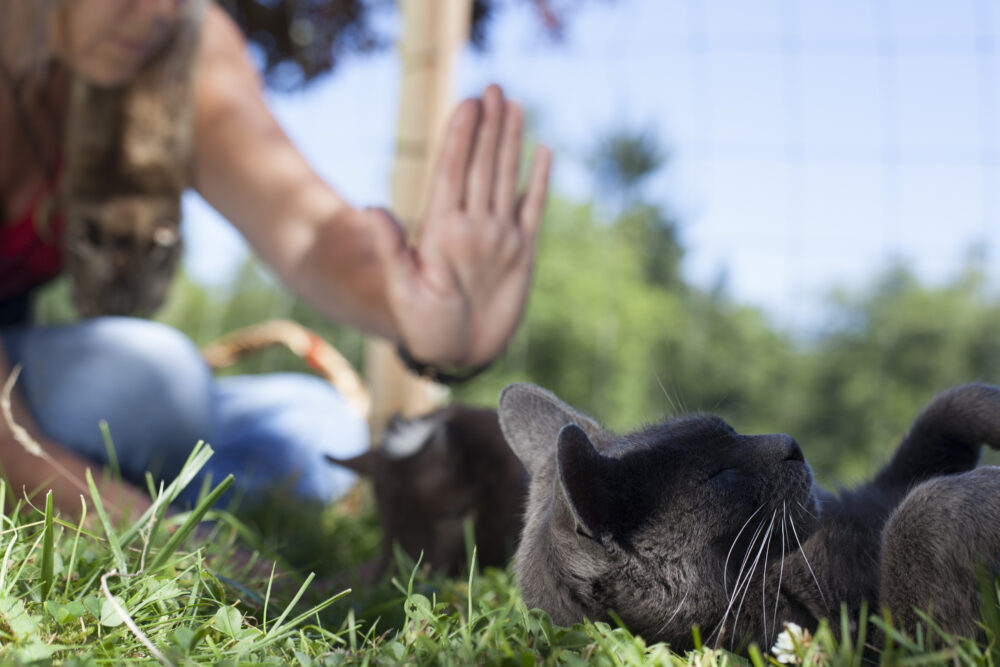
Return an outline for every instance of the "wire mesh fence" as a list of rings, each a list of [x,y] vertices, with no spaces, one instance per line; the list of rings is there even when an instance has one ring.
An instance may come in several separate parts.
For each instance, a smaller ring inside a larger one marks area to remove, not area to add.
[[[599,274],[621,273],[622,250],[607,238],[597,249],[570,247],[573,233],[601,235],[624,207],[598,183],[592,157],[599,138],[620,130],[650,133],[668,149],[669,159],[631,198],[662,210],[685,254],[679,278],[700,295],[724,294],[728,314],[745,305],[763,312],[760,332],[809,341],[859,313],[831,307],[829,294],[836,286],[864,296],[891,265],[904,265],[922,285],[952,285],[972,266],[986,277],[973,292],[986,313],[994,304],[1000,213],[998,142],[1000,135],[1000,65],[997,54],[1000,12],[990,0],[958,0],[948,3],[881,0],[832,3],[780,0],[745,3],[729,0],[619,0],[584,5],[569,14],[564,41],[554,43],[540,32],[530,11],[514,6],[498,18],[486,53],[467,53],[459,67],[456,86],[462,95],[473,94],[497,80],[530,113],[530,140],[548,143],[557,155],[547,227],[560,228],[558,217],[574,218],[543,242],[537,290],[559,285],[559,257]],[[756,424],[766,420],[744,405],[755,381],[735,377],[706,393],[693,385],[710,383],[723,346],[749,355],[768,346],[753,332],[734,342],[720,332],[739,326],[688,295],[684,312],[659,304],[660,317],[644,321],[606,279],[601,292],[590,295],[594,311],[569,313],[566,320],[578,322],[596,312],[597,321],[561,346],[586,372],[540,358],[552,321],[534,313],[546,299],[535,294],[524,327],[496,372],[460,395],[488,403],[502,380],[547,377],[549,365],[560,370],[589,407],[629,420],[684,402],[691,408],[730,410]],[[388,202],[399,63],[388,51],[348,63],[304,92],[271,95],[275,114],[318,171],[356,205]],[[207,341],[248,316],[234,305],[243,286],[231,280],[240,245],[198,204],[187,222],[190,270],[196,281],[226,285],[198,306],[206,310],[196,335]],[[890,355],[912,331],[893,321],[877,332],[876,390],[878,396],[899,388]],[[266,278],[253,289],[274,291],[255,317],[298,316],[323,321]],[[993,377],[997,354],[983,342],[981,358],[933,376],[936,381]],[[631,381],[645,392],[670,395],[635,412],[624,407],[617,386]],[[355,333],[327,328],[351,357],[360,363],[360,340]],[[773,392],[779,415],[802,409],[791,392]],[[674,330],[684,343],[660,340],[658,331],[635,331],[649,323],[658,330]],[[780,383],[780,365],[759,371],[766,383]],[[584,284],[568,274],[567,301]],[[894,415],[879,432],[891,432],[904,417]],[[914,390],[901,415],[927,390]],[[643,376],[622,379],[623,368]],[[579,222],[592,213],[597,227]],[[636,364],[627,354],[646,355]]]

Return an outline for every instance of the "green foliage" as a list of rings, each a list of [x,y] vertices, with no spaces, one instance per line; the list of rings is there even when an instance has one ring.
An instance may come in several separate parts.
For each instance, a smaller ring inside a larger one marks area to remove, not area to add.
[[[667,157],[666,151],[661,147],[655,133],[647,130],[621,130],[607,134],[599,139],[593,153],[591,160],[599,186],[607,191],[618,193],[627,198],[632,198],[640,185],[663,166]]]
[[[598,218],[594,207],[552,199],[540,242],[536,282],[523,324],[504,359],[488,373],[455,393],[461,399],[490,406],[506,382],[530,381],[546,387],[614,429],[625,429],[677,412],[696,410],[717,412],[743,432],[787,432],[797,439],[823,482],[849,485],[871,474],[887,458],[921,408],[939,391],[970,381],[1000,382],[1000,302],[974,260],[944,286],[925,286],[902,266],[891,266],[870,285],[855,293],[835,292],[829,298],[826,323],[820,333],[806,340],[781,332],[759,310],[734,303],[724,292],[700,290],[684,282],[677,267],[683,253],[662,210],[642,202],[612,220]]]
[[[933,395],[949,387],[971,381],[1000,382],[1000,339],[995,335],[1000,321],[1000,301],[990,291],[980,268],[972,261],[955,279],[941,287],[927,287],[902,266],[890,267],[872,286],[856,294],[840,292],[832,297],[830,325],[808,348],[807,366],[803,370],[803,405],[789,417],[787,429],[795,429],[808,448],[806,453],[824,470],[835,470],[847,481],[862,477],[887,458],[919,410]]]
[[[594,208],[552,198],[540,242],[537,275],[525,319],[504,360],[482,378],[456,391],[460,399],[494,405],[499,391],[507,382],[528,380],[548,388],[581,409],[596,416],[611,427],[621,429],[687,410],[720,410],[745,429],[763,428],[785,405],[775,404],[776,389],[789,383],[799,355],[788,339],[774,331],[760,312],[730,303],[723,295],[704,292],[684,283],[676,270],[682,252],[660,211],[648,205],[637,206],[613,221],[597,219]],[[652,234],[659,234],[656,244],[648,240]]]
[[[974,261],[943,287],[924,285],[902,266],[891,266],[872,284],[853,292],[838,291],[829,297],[825,324],[818,334],[803,341],[777,329],[760,310],[734,303],[723,290],[702,290],[686,283],[680,271],[683,254],[673,221],[661,208],[640,200],[614,218],[601,213],[597,207],[552,196],[542,229],[535,280],[523,323],[507,351],[488,373],[455,390],[454,399],[493,407],[500,390],[509,382],[528,381],[543,385],[614,429],[622,430],[687,410],[717,411],[743,432],[787,432],[798,440],[823,482],[851,484],[871,473],[887,457],[921,407],[938,391],[968,381],[1000,382],[1000,303]],[[363,370],[363,337],[356,331],[336,325],[289,294],[253,261],[247,263],[233,288],[203,288],[180,274],[160,318],[203,344],[240,327],[277,317],[288,317],[308,325],[334,344],[358,368]],[[251,357],[224,372],[310,371],[301,360],[280,347]],[[42,321],[57,322],[71,319],[65,284],[57,283],[38,301]]]

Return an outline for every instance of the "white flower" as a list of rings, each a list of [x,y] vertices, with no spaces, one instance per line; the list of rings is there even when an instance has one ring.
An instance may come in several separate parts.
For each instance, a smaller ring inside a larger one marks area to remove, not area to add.
[[[801,653],[811,644],[812,638],[810,633],[794,623],[788,621],[785,625],[785,630],[779,634],[775,643],[770,650],[778,662],[785,664],[802,664]]]

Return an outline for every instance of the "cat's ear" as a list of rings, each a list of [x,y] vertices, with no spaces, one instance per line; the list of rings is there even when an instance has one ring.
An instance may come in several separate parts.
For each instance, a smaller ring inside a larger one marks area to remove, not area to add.
[[[598,452],[587,434],[574,423],[561,428],[558,438],[558,451],[557,455],[559,480],[564,496],[579,526],[584,529],[588,537],[597,539],[610,534],[613,524],[611,493],[614,488],[614,466],[617,461]]]
[[[357,456],[345,459],[338,458],[328,454],[324,456],[328,462],[348,469],[354,472],[371,477],[375,475],[379,465],[379,453],[375,450],[369,450]]]
[[[517,383],[506,386],[500,394],[498,413],[501,429],[508,444],[533,477],[554,465],[556,445],[560,431],[568,424],[576,424],[593,438],[599,438],[603,431],[595,421],[573,409],[550,392],[529,383]]]

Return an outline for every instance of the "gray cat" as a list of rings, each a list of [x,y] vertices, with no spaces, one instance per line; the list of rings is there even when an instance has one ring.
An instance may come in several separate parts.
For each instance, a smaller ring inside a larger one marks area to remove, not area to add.
[[[818,487],[797,443],[789,435],[740,435],[718,416],[702,415],[681,416],[619,437],[533,384],[508,385],[500,396],[499,413],[503,434],[531,476],[526,518],[514,568],[527,605],[545,609],[558,624],[611,619],[613,611],[633,631],[652,641],[666,641],[679,651],[692,646],[692,626],[699,626],[708,644],[740,648],[753,641],[768,649],[787,621],[813,630],[823,618],[839,622],[842,603],[856,620],[864,600],[876,612],[885,604],[904,627],[911,630],[918,619],[913,607],[929,611],[948,632],[980,636],[977,568],[986,567],[995,573],[1000,552],[1000,467],[974,470],[982,444],[1000,448],[1000,388],[969,384],[938,395],[919,415],[892,458],[869,483],[835,495]]]

